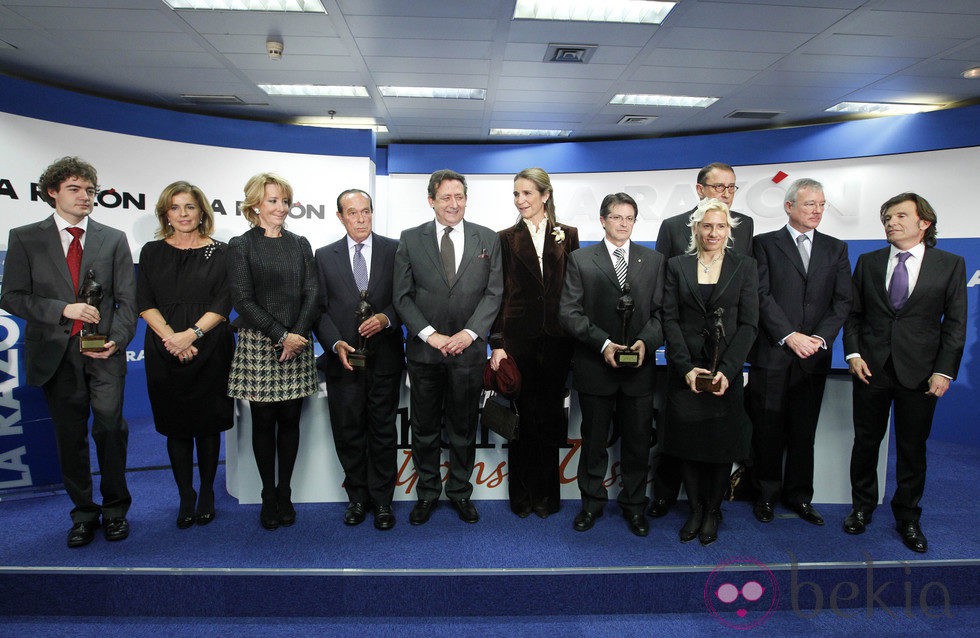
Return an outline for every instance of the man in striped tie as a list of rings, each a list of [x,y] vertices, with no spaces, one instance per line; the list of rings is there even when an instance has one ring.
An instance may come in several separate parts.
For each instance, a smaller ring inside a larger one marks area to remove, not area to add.
[[[578,483],[582,496],[582,508],[574,521],[574,529],[583,532],[590,529],[601,515],[607,501],[606,478],[608,463],[607,445],[611,423],[615,417],[621,434],[620,472],[623,486],[617,500],[631,532],[639,536],[647,536],[649,526],[644,511],[653,418],[653,394],[655,387],[655,351],[663,343],[662,308],[665,257],[653,250],[630,241],[638,210],[636,202],[625,192],[605,196],[600,208],[600,222],[604,230],[603,241],[571,253],[560,306],[560,321],[576,340],[573,367],[573,386],[578,392],[582,418],[578,473]],[[617,310],[628,288],[634,307],[623,335],[623,320]],[[629,348],[639,356],[636,367],[618,366],[615,354]]]
[[[100,523],[109,542],[127,538],[130,528],[126,516],[132,500],[125,479],[128,430],[122,411],[124,383],[127,366],[125,349],[136,330],[135,280],[131,253],[125,233],[89,219],[97,196],[96,168],[76,157],[64,157],[46,168],[37,183],[41,198],[54,209],[54,215],[10,231],[0,307],[26,321],[26,383],[43,387],[54,428],[65,490],[74,504],[71,514],[73,525],[66,540],[69,547],[81,547],[91,542]],[[103,351],[80,352],[79,335],[82,323],[95,324],[95,333],[109,336]],[[98,308],[78,299],[79,286],[89,271],[103,287],[103,298]],[[99,456],[101,504],[94,502],[87,427],[92,416],[91,434]]]

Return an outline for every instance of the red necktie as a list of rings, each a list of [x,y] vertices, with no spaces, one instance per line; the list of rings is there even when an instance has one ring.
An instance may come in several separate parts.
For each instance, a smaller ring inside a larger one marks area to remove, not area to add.
[[[73,282],[76,295],[79,288],[80,274],[82,258],[82,247],[80,239],[85,231],[77,227],[71,227],[66,229],[73,237],[67,253],[67,264]],[[75,320],[72,327],[71,336],[74,336],[80,332],[82,328],[82,322],[79,320]]]

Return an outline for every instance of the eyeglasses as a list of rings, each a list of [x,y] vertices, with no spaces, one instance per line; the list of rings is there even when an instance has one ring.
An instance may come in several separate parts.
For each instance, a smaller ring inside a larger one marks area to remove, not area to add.
[[[734,193],[740,188],[734,184],[701,184],[706,188],[710,188],[715,194],[720,194],[726,191],[730,191]]]
[[[624,221],[628,224],[633,224],[636,220],[636,216],[624,216],[616,214],[606,215],[606,220],[612,223],[617,224]]]
[[[823,210],[826,206],[826,202],[822,201],[808,201],[804,202],[795,202],[797,206],[804,210],[809,211],[819,209]]]

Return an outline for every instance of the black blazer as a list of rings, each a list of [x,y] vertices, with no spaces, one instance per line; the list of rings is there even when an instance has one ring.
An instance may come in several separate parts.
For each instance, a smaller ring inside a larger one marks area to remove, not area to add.
[[[316,250],[315,259],[320,285],[319,303],[321,314],[314,326],[314,332],[324,351],[316,363],[328,376],[339,377],[346,372],[332,346],[341,339],[356,348],[358,344],[357,322],[355,315],[360,298],[352,271],[346,234],[338,241]],[[377,312],[386,315],[391,322],[389,326],[369,339],[367,345],[373,364],[373,369],[380,373],[393,373],[402,369],[404,362],[402,325],[392,303],[392,291],[394,256],[399,243],[395,240],[372,233],[370,275],[367,300]]]
[[[559,317],[563,326],[576,341],[573,359],[573,387],[582,392],[600,395],[612,394],[621,388],[628,396],[643,396],[653,393],[655,384],[655,351],[663,342],[662,308],[665,257],[654,251],[635,243],[630,244],[627,278],[635,305],[625,345],[631,345],[638,339],[643,340],[646,350],[644,364],[638,368],[611,368],[603,359],[601,349],[607,338],[616,344],[622,341],[622,321],[616,309],[621,292],[612,262],[604,241],[571,253],[561,300]]]
[[[759,283],[759,333],[748,362],[763,368],[779,369],[788,367],[796,357],[790,348],[778,342],[793,332],[822,337],[828,347],[801,361],[801,367],[809,373],[827,373],[831,367],[832,345],[850,311],[852,300],[850,266],[846,243],[814,230],[808,272],[804,269],[797,245],[787,227],[754,237],[753,252],[758,265]]]
[[[854,303],[844,327],[844,354],[859,353],[867,363],[873,375],[878,374],[891,356],[898,381],[905,387],[914,389],[922,385],[934,373],[941,373],[955,379],[965,345],[967,308],[965,263],[963,257],[934,248],[926,248],[916,284],[904,307],[897,313],[892,307],[884,284],[890,246],[860,256],[853,275]]]
[[[62,315],[64,308],[77,300],[58,230],[53,215],[41,221],[12,229],[9,236],[0,307],[12,314],[25,320],[26,380],[29,385],[42,386],[54,375],[67,349],[73,322]],[[125,233],[88,218],[79,280],[84,280],[86,271],[93,270],[97,281],[103,285],[104,296],[99,308],[101,318],[97,330],[116,343],[117,351],[107,359],[90,359],[89,364],[113,377],[126,375],[126,348],[136,331],[136,289],[132,256]]]
[[[547,222],[542,259],[543,275],[527,224],[520,219],[515,226],[499,231],[503,267],[504,287],[501,307],[491,331],[490,347],[507,349],[510,342],[529,342],[542,335],[557,337],[566,336],[558,318],[560,301],[566,273],[569,254],[579,248],[578,232],[574,227],[558,224],[564,236],[561,242],[557,242],[554,233],[555,226]]]
[[[692,369],[705,350],[705,329],[714,326],[714,313],[717,308],[724,308],[723,322],[725,336],[718,368],[731,383],[736,374],[740,374],[756,336],[759,315],[758,274],[755,259],[737,253],[727,249],[719,279],[707,304],[703,302],[697,279],[697,259],[695,255],[682,255],[668,260],[664,298],[664,329],[667,342],[666,354],[668,362],[676,373],[683,376]]]
[[[683,213],[675,215],[663,220],[657,238],[655,249],[669,259],[687,252],[691,236],[691,231],[688,225],[690,216],[696,209],[692,209]],[[746,255],[752,255],[754,225],[752,217],[731,210],[732,217],[740,222],[738,226],[732,229],[732,234],[735,252]]]

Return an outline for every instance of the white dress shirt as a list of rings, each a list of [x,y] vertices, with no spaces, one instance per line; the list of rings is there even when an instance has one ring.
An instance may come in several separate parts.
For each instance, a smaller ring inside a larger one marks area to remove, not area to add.
[[[59,232],[59,236],[65,256],[67,257],[68,250],[73,238],[72,234],[66,231],[68,228],[77,227],[85,231],[80,238],[80,241],[83,251],[84,249],[87,233],[87,228],[88,216],[83,217],[81,221],[76,225],[71,224],[56,212],[53,217]]]
[[[465,240],[464,221],[460,219],[460,222],[453,226],[453,231],[448,234],[449,238],[452,242],[454,247],[455,268],[458,273],[462,258],[462,256],[465,245]],[[444,231],[447,226],[442,224],[436,218],[435,222],[436,234],[436,243],[437,251],[441,251],[441,243]],[[433,326],[428,325],[419,332],[418,336],[423,342],[427,342],[428,338],[437,331]],[[473,330],[465,329],[474,341],[479,337]]]

